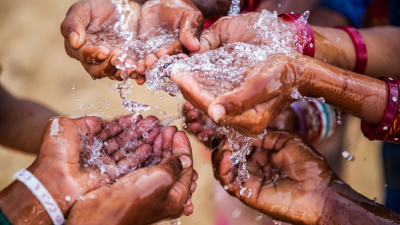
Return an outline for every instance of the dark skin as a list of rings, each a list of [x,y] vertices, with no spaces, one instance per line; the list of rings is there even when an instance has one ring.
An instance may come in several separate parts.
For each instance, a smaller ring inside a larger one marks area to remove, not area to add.
[[[56,112],[44,106],[32,101],[17,98],[13,96],[0,85],[0,144],[12,148],[28,153],[38,154],[40,149],[41,134],[48,120],[53,117],[58,115]]]
[[[376,78],[382,76],[399,77],[400,65],[397,63],[400,59],[398,52],[400,51],[400,42],[392,37],[400,35],[400,29],[395,27],[379,27],[375,28],[361,29],[359,31],[365,42],[368,54],[368,62],[365,74]],[[201,48],[197,53],[203,53],[206,51],[218,48],[226,44],[236,42],[242,42],[256,45],[260,44],[261,38],[254,30],[247,27],[252,27],[261,13],[248,13],[235,17],[223,17],[202,33],[200,38]],[[315,40],[315,58],[326,63],[348,70],[353,70],[356,62],[356,57],[354,45],[349,35],[344,31],[340,29],[314,26],[312,26]]]
[[[230,161],[231,151],[226,141],[212,154],[212,158],[215,176],[230,195],[236,197],[245,204],[277,220],[297,224],[400,224],[400,216],[381,205],[357,193],[341,180],[331,169],[324,158],[309,144],[299,136],[291,133],[268,130],[267,135],[261,142],[256,143],[254,149],[247,158],[247,167],[251,177],[242,185],[252,190],[252,195],[248,198],[240,195],[240,183],[236,180],[237,174],[237,166],[233,166]]]
[[[223,125],[230,125],[242,133],[249,136],[256,136],[260,133],[288,106],[296,100],[292,95],[292,91],[297,89],[302,96],[315,97],[323,97],[327,103],[374,125],[379,124],[383,116],[387,101],[386,85],[383,81],[343,70],[329,65],[309,57],[297,56],[290,58],[285,55],[277,54],[272,56],[267,60],[259,63],[254,69],[248,69],[247,78],[242,86],[230,92],[216,96],[205,90],[201,89],[191,76],[183,73],[172,77],[180,87],[185,98],[197,108],[206,113],[215,121]]]
[[[40,152],[38,157],[28,170],[34,174],[47,189],[56,201],[64,215],[68,213],[78,197],[105,185],[113,183],[132,170],[148,165],[157,165],[172,154],[167,154],[163,158],[163,151],[172,153],[174,136],[177,131],[175,127],[167,127],[161,132],[158,125],[158,119],[150,116],[144,119],[140,116],[135,119],[128,115],[107,123],[103,125],[100,117],[88,117],[77,119],[71,119],[63,117],[53,118],[48,124],[43,135]],[[12,224],[51,224],[50,218],[36,197],[19,181],[15,181],[0,193],[0,209]],[[118,146],[114,145],[114,149],[107,149],[108,145],[104,145],[102,152],[98,159],[105,165],[103,174],[98,167],[90,166],[86,167],[82,165],[82,160],[86,157],[84,143],[92,143],[96,135],[99,140],[104,140],[112,145],[116,139]],[[172,197],[179,197],[186,200],[185,204],[179,204],[182,208],[181,212],[185,215],[191,214],[193,207],[188,193],[195,191],[197,175],[191,168],[191,155],[175,155],[175,162],[180,159],[182,162],[181,166],[187,164],[185,171],[191,175],[190,182],[187,186],[189,191]],[[116,159],[113,153],[119,151],[120,146],[126,146],[129,139],[144,132],[149,132],[149,137],[140,140],[140,146],[130,155],[120,157]],[[181,135],[177,135],[176,141],[180,143],[187,143]],[[181,165],[179,164],[165,163],[164,167]],[[166,137],[155,143],[157,136]],[[134,190],[136,194],[140,197],[140,190]],[[147,201],[142,201],[136,204],[145,204]],[[68,195],[70,200],[65,199]],[[140,171],[136,170],[133,174]],[[152,170],[147,172],[151,174]]]
[[[152,34],[152,30],[159,28],[164,28],[171,32],[179,29],[179,35],[178,40],[167,46],[163,47],[157,51],[156,55],[149,55],[150,59],[128,62],[136,66],[136,70],[129,71],[128,74],[121,74],[115,67],[116,63],[116,58],[121,51],[117,49],[111,49],[106,46],[94,46],[92,41],[88,38],[91,34],[101,32],[106,33],[110,31],[110,27],[116,22],[115,12],[110,0],[82,0],[71,6],[61,26],[61,32],[65,39],[65,47],[68,55],[82,62],[83,65],[89,74],[94,78],[99,78],[108,77],[112,79],[122,80],[121,75],[135,79],[139,85],[145,83],[144,72],[148,61],[153,57],[159,57],[166,54],[175,54],[181,52],[184,47],[190,51],[199,51],[199,44],[198,37],[202,31],[203,17],[202,13],[188,0],[173,0],[151,1],[146,2],[142,7],[133,1],[131,3],[131,7],[136,12],[128,28],[140,36],[146,37]],[[141,14],[141,21],[138,20]]]
[[[161,164],[150,168],[146,168],[127,175],[110,187],[98,189],[84,196],[85,199],[78,202],[73,207],[67,220],[67,224],[148,224],[156,222],[160,220],[176,218],[182,215],[187,215],[192,213],[193,208],[189,196],[192,193],[191,186],[193,174],[190,144],[186,136],[183,132],[176,132],[172,139],[172,155],[161,162]]]

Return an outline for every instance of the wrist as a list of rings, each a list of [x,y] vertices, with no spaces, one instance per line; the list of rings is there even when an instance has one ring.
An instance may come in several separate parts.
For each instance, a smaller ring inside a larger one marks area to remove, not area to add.
[[[337,29],[320,27],[316,26],[312,26],[313,31],[315,40],[316,49],[314,58],[331,65],[344,69],[352,71],[355,65],[355,50],[350,37],[345,31]]]
[[[5,217],[13,224],[51,224],[52,222],[49,216],[39,201],[24,184],[16,180],[0,192],[0,209]]]
[[[399,222],[399,215],[387,209],[383,206],[371,200],[366,198],[355,191],[348,185],[338,178],[332,180],[327,192],[328,194],[323,209],[322,213],[317,223],[318,225],[341,224],[394,224],[394,222]]]
[[[65,217],[71,207],[79,196],[79,186],[73,182],[72,183],[72,178],[62,171],[63,170],[59,171],[48,167],[43,168],[39,165],[52,165],[49,163],[43,163],[38,161],[38,158],[27,170],[31,172],[43,185],[48,191],[56,202],[58,206],[62,212]],[[44,213],[48,214],[44,209]]]

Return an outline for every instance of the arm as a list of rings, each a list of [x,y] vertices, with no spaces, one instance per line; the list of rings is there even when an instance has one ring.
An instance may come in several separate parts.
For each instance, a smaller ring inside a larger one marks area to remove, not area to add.
[[[54,111],[39,104],[28,100],[18,99],[13,96],[0,86],[0,144],[26,152],[31,153],[39,153],[40,142],[44,128],[49,119],[58,115]]]
[[[368,59],[367,68],[365,74],[372,77],[388,76],[398,78],[400,77],[400,55],[397,53],[400,52],[400,42],[398,38],[400,35],[400,28],[388,27],[380,27],[376,28],[360,29],[359,31],[365,42],[367,49]],[[319,60],[324,61],[329,64],[351,71],[354,69],[356,59],[355,48],[349,35],[345,31],[338,29],[313,26],[316,50],[315,53],[315,58]]]
[[[387,102],[387,88],[385,82],[380,80],[355,73],[326,64],[312,58],[308,58],[302,75],[306,80],[301,88],[299,88],[299,92],[304,96],[313,97],[323,97],[327,103],[337,108],[345,111],[365,121],[374,125],[378,125],[383,117]]]
[[[400,224],[400,215],[386,208],[382,205],[371,200],[365,197],[354,190],[348,185],[340,181],[333,181],[328,189],[329,193],[327,197],[325,206],[318,222],[317,225],[328,224],[378,224],[383,225],[396,224]]]

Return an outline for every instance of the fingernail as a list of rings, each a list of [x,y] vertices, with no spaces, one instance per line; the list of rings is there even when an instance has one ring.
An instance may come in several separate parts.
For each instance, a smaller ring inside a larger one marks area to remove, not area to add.
[[[216,105],[215,105],[210,109],[210,113],[215,122],[218,122],[224,115],[225,117],[226,112],[225,108],[222,105],[218,104]]]
[[[179,158],[181,161],[183,169],[185,169],[191,166],[192,162],[191,158],[185,155],[180,156]]]
[[[77,43],[79,39],[79,35],[75,32],[71,32],[73,33],[70,33],[69,37],[71,45],[73,45],[74,48],[78,48],[77,45],[78,47],[78,43]]]
[[[107,58],[107,56],[101,53],[98,53],[96,56],[97,59],[99,60],[103,60]]]

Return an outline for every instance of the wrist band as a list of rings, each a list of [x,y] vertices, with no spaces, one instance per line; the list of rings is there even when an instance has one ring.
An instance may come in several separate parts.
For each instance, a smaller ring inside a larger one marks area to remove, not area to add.
[[[387,106],[385,111],[384,116],[381,122],[378,126],[374,126],[362,120],[361,127],[362,131],[365,136],[370,140],[376,140],[387,141],[395,143],[399,143],[400,134],[399,124],[400,114],[399,93],[399,89],[400,81],[392,78],[381,77],[378,79],[384,80],[387,85]]]
[[[50,217],[52,221],[55,225],[62,225],[64,222],[64,216],[57,204],[51,195],[43,185],[32,173],[24,169],[22,169],[13,175],[13,180],[17,179],[25,185],[37,198],[46,210]]]
[[[299,124],[299,128],[298,132],[304,136],[310,143],[315,144],[320,142],[332,136],[336,127],[336,115],[334,109],[330,106],[326,104],[323,104],[315,100],[306,99],[302,99],[291,104],[291,107],[294,111],[298,118]]]
[[[312,57],[314,57],[315,49],[315,42],[313,33],[312,28],[308,21],[307,20],[306,29],[306,35],[307,41],[304,47],[303,45],[302,48],[298,49],[300,51],[305,55]],[[301,14],[297,13],[284,13],[277,16],[280,17],[283,19],[283,20],[293,22],[302,16]],[[296,34],[299,36],[300,39],[305,35],[300,33]]]
[[[352,27],[348,26],[338,26],[334,28],[336,28],[344,30],[351,38],[355,48],[356,52],[356,62],[355,67],[353,71],[357,73],[364,74],[367,66],[367,58],[368,58],[366,45],[361,35],[358,31],[358,30]]]
[[[0,210],[0,225],[12,225],[9,221]]]

